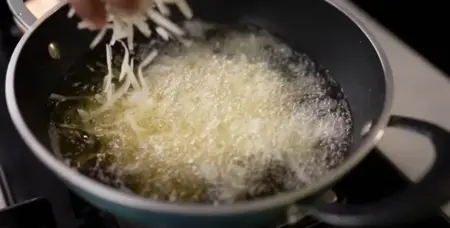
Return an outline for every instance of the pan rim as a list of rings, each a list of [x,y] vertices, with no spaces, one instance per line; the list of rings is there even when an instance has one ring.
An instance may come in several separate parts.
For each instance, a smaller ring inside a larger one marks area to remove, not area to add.
[[[324,0],[350,19],[365,35],[372,45],[376,52],[384,73],[386,91],[383,111],[363,140],[359,147],[340,167],[325,175],[317,182],[306,188],[291,192],[277,194],[275,196],[252,201],[238,202],[234,204],[217,206],[196,204],[177,204],[153,200],[121,191],[104,185],[70,168],[57,158],[39,142],[28,127],[20,112],[15,95],[15,72],[17,61],[26,42],[36,29],[48,18],[67,4],[66,2],[61,2],[32,25],[16,46],[8,66],[5,85],[5,92],[8,111],[15,127],[25,143],[39,160],[43,163],[65,182],[70,183],[69,187],[83,190],[85,194],[124,206],[140,210],[145,210],[160,213],[180,213],[184,215],[198,216],[227,215],[254,212],[291,205],[300,200],[311,196],[333,184],[357,165],[371,150],[381,138],[390,116],[393,100],[393,81],[392,72],[386,56],[371,32],[344,6],[333,0]]]

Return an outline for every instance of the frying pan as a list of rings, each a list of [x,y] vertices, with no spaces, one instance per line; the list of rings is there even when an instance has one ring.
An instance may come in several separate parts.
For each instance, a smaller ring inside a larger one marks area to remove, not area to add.
[[[345,162],[311,186],[295,191],[251,201],[220,206],[191,204],[183,205],[156,201],[125,193],[101,184],[71,169],[53,155],[49,142],[48,131],[49,114],[46,103],[49,96],[66,71],[89,51],[89,45],[96,33],[77,29],[78,18],[67,19],[68,6],[64,3],[59,4],[42,18],[36,20],[21,1],[10,0],[9,4],[16,18],[28,30],[15,49],[8,68],[6,80],[6,96],[9,113],[16,128],[25,142],[37,158],[64,181],[71,189],[96,206],[131,221],[152,227],[271,227],[286,222],[287,216],[293,218],[308,214],[334,225],[343,226],[371,226],[393,224],[421,218],[436,210],[450,199],[450,175],[449,132],[433,124],[410,118],[390,115],[393,93],[392,77],[387,60],[379,46],[364,26],[343,7],[336,2],[313,0],[259,0],[256,5],[253,0],[193,0],[189,2],[197,18],[207,21],[232,24],[247,23],[261,27],[278,36],[294,49],[306,53],[318,63],[326,67],[345,92],[353,115],[353,142]],[[435,146],[436,159],[426,175],[416,184],[397,194],[367,205],[324,204],[318,200],[338,180],[351,170],[370,152],[382,135],[387,126],[411,130],[429,138]]]

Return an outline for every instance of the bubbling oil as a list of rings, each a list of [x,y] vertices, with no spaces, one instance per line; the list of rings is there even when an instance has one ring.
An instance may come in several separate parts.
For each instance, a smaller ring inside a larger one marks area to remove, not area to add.
[[[142,91],[130,91],[108,110],[84,122],[78,115],[77,109],[92,111],[100,105],[96,102],[105,96],[97,91],[101,80],[94,78],[78,82],[74,76],[60,90],[79,99],[52,102],[52,120],[50,126],[50,134],[55,152],[71,167],[101,182],[128,192],[160,200],[183,202],[226,203],[253,199],[302,188],[313,183],[342,162],[351,141],[352,125],[350,110],[340,87],[323,71],[319,71],[313,62],[305,55],[294,51],[265,32],[232,31],[225,34],[216,33],[204,39],[195,41],[191,47],[171,45],[164,48],[151,67],[145,71],[147,87]],[[101,64],[95,68],[91,64],[88,71],[105,72]]]

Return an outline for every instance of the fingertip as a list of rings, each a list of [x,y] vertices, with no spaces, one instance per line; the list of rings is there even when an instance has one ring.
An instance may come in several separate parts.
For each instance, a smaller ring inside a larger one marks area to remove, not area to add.
[[[133,0],[110,0],[112,6],[113,5],[115,9],[120,9],[121,13],[124,13],[128,15],[131,15],[139,11],[140,9],[145,8],[144,4],[152,1]]]
[[[80,17],[88,24],[90,29],[98,29],[103,27],[106,23],[106,10],[104,4],[101,0],[69,0],[72,6]]]

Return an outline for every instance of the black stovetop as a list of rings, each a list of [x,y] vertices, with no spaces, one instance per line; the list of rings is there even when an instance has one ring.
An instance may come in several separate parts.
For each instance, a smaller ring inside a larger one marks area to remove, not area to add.
[[[93,207],[71,192],[52,174],[41,165],[23,145],[12,131],[9,131],[9,136],[1,135],[0,140],[0,160],[5,176],[0,171],[1,186],[9,204],[9,208],[0,211],[0,227],[17,228],[131,228],[135,227]],[[375,149],[360,165],[338,183],[333,189],[337,196],[339,201],[354,204],[361,204],[375,201],[403,189],[410,183],[382,154],[379,150]],[[417,228],[428,227],[439,228],[450,227],[450,223],[438,209],[435,214],[430,215],[427,219],[402,226],[395,226],[395,228]],[[312,218],[307,218],[298,225],[289,227],[296,228],[333,228]],[[5,192],[8,186],[10,191]],[[3,121],[2,126],[6,126]]]
[[[0,227],[11,228],[125,228],[133,227],[123,221],[119,221],[111,215],[96,209],[72,193],[51,173],[41,164],[37,160],[25,146],[14,129],[7,113],[4,97],[4,86],[0,83],[0,142],[0,187],[9,207],[0,210]],[[339,201],[356,204],[362,204],[377,200],[385,196],[396,193],[406,187],[410,183],[378,150],[374,150],[359,166],[339,182],[334,189]],[[2,36],[1,33],[6,34],[3,24],[0,29],[0,82],[4,81],[7,60],[11,50],[15,44],[11,42],[14,38]],[[413,228],[431,227],[436,228],[450,227],[450,224],[438,209],[435,214],[424,220],[402,226],[394,226],[400,228],[404,227]],[[293,227],[319,228],[332,227],[307,217],[301,224]],[[7,16],[3,11],[0,15]]]
[[[0,172],[0,185],[9,207],[0,211],[0,227],[17,228],[128,228],[133,227],[125,224],[107,213],[97,210],[71,192],[33,156],[20,139],[13,127],[6,110],[3,94],[3,86],[0,86],[0,125],[2,129],[0,133],[0,164],[5,175]],[[410,183],[378,150],[374,150],[360,165],[338,183],[333,190],[337,195],[340,201],[356,204],[362,204],[377,200],[385,196],[396,193],[406,187]],[[424,220],[403,226],[409,228],[431,227],[436,228],[450,227],[450,224],[438,209],[435,214]],[[296,227],[319,228],[331,227],[308,217],[300,226],[291,226]],[[19,223],[21,225],[11,226],[15,223]],[[7,186],[11,191],[5,191]],[[402,226],[395,226],[395,228],[401,228]]]

